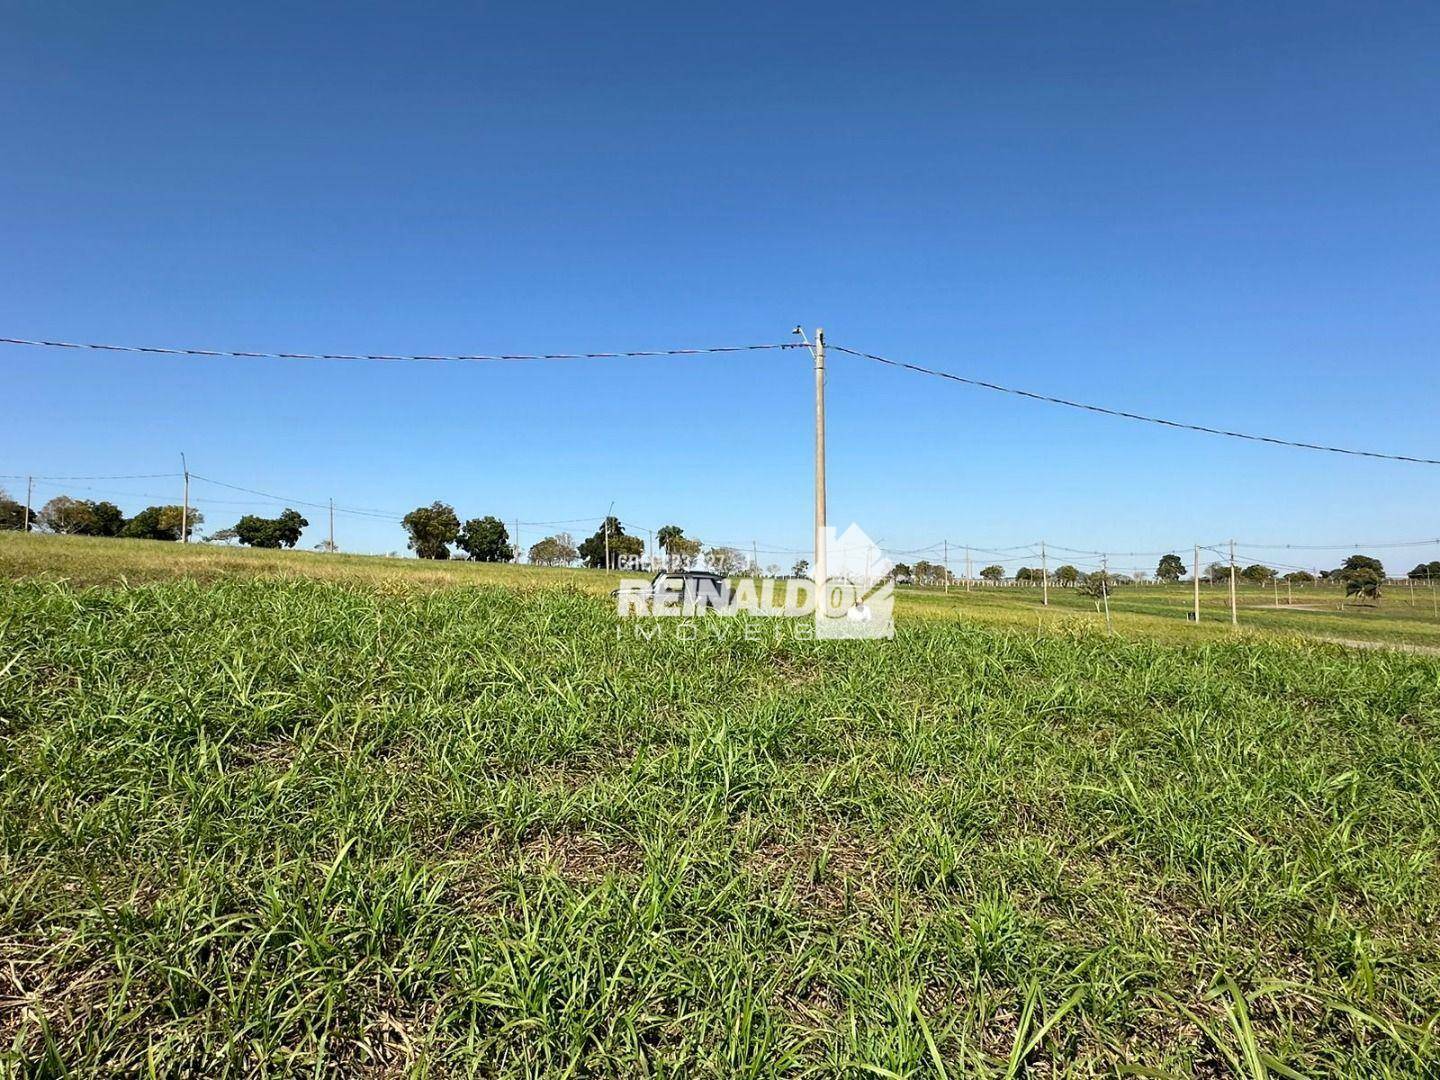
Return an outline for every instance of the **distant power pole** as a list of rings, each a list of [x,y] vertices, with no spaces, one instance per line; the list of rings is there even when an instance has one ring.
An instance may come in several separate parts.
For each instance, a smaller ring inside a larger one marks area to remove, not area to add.
[[[1194,607],[1193,620],[1198,624],[1200,620],[1200,549],[1198,544],[1194,546],[1193,567],[1192,573],[1193,579]]]
[[[1042,563],[1042,606],[1048,606],[1048,563],[1045,542],[1041,540],[1040,544]]]
[[[520,524],[519,519],[514,519],[513,562],[519,563],[521,559],[520,552]]]
[[[1236,591],[1236,573],[1234,543],[1233,538],[1229,545],[1229,583],[1230,603],[1232,619],[1232,626],[1238,626],[1238,615]]]
[[[826,502],[825,419],[825,341],[823,328],[817,328],[813,350],[815,393],[815,453],[814,508],[815,545],[814,578],[816,585],[817,611],[823,613],[827,574],[825,544]]]
[[[1110,610],[1108,602],[1108,556],[1102,555],[1102,597],[1107,628],[1107,633],[1113,632]]]
[[[189,484],[190,476],[184,452],[180,455],[182,459],[183,486],[182,521],[181,538],[183,543],[188,543],[188,535],[189,531],[188,520],[189,494]]]
[[[972,569],[972,565],[970,549],[966,544],[966,570],[965,574],[966,588],[967,594],[971,589]]]
[[[27,534],[31,530],[32,512],[31,506],[33,501],[33,476],[27,476],[27,491],[24,521],[24,530]]]
[[[329,519],[328,552],[333,553],[336,551],[334,539],[334,512],[333,497],[329,499]]]
[[[948,540],[942,540],[943,549],[942,559],[944,571],[944,591],[947,595],[950,582],[950,573],[948,565]]]
[[[760,565],[758,562],[758,542],[752,539],[752,562],[757,577],[761,576]]]

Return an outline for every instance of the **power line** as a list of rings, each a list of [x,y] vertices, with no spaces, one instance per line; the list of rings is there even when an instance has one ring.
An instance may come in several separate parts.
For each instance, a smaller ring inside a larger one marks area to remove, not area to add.
[[[831,344],[833,350],[886,365],[963,384],[1089,412],[1179,429],[1262,443],[1354,456],[1440,466],[1440,460],[1331,446],[1239,432],[1166,419],[1074,401],[1067,399],[1014,388],[982,380],[965,377],[943,371]]]
[[[0,344],[67,349],[186,356],[261,359],[334,360],[398,362],[492,362],[629,358],[695,355],[798,348],[805,347],[797,342],[727,346],[596,352],[533,354],[415,354],[411,355],[274,352],[84,343],[0,337]]]

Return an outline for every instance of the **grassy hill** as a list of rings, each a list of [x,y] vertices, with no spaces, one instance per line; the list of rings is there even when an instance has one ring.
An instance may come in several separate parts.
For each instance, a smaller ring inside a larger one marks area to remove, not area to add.
[[[906,594],[894,642],[813,642],[742,620],[707,619],[703,634],[641,637],[616,624],[605,574],[34,537],[0,538],[0,1074],[462,1075],[1043,1076],[1432,1076],[1440,1066],[1440,738],[1440,660],[1183,623],[1167,609],[1123,611],[1113,636],[1078,597],[1037,612],[1030,596]]]

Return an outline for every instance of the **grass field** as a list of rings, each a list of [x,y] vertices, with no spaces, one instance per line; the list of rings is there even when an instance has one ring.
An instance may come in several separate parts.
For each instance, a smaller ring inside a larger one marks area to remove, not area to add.
[[[604,574],[0,535],[0,1074],[561,1076],[1436,1076],[1440,1062],[1440,659],[1306,641],[1291,631],[1420,644],[1434,640],[1435,623],[1393,597],[1378,612],[1270,612],[1250,593],[1240,635],[1215,619],[1188,626],[1180,590],[1119,592],[1114,636],[1083,598],[1060,594],[1049,611],[1018,591],[903,595],[893,643],[816,642],[714,618],[694,640],[618,629]]]

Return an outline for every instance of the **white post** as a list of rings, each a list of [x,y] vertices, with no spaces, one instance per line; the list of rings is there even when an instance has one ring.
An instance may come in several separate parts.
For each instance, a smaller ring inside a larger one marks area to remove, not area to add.
[[[944,574],[944,592],[948,594],[950,574],[948,567],[948,540],[942,540],[942,559]]]
[[[1042,560],[1042,606],[1048,606],[1048,563],[1045,544],[1043,540],[1040,544]]]
[[[33,476],[27,476],[27,492],[24,519],[24,524],[23,531],[27,533],[31,530],[33,494]]]
[[[1108,601],[1108,556],[1102,556],[1102,596],[1107,628],[1107,633],[1113,632],[1111,617]]]
[[[1198,543],[1194,548],[1192,576],[1193,580],[1193,593],[1194,621],[1198,624],[1200,620],[1200,549]]]
[[[1229,557],[1229,582],[1230,602],[1232,618],[1232,626],[1238,626],[1238,615],[1236,591],[1236,574],[1234,544],[1233,538],[1230,542]]]
[[[816,589],[817,612],[824,614],[826,606],[826,586],[827,572],[825,547],[826,505],[825,416],[825,342],[823,328],[817,328],[814,347],[815,419],[814,527],[815,531],[815,554],[813,570]]]
[[[188,466],[183,452],[181,452],[184,481],[183,495],[181,539],[183,543],[188,543],[188,533],[189,479]]]

